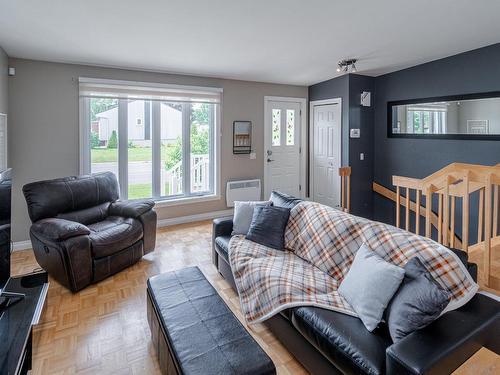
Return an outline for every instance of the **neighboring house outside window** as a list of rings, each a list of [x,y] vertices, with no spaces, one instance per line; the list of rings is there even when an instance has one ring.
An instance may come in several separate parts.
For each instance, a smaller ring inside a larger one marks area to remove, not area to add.
[[[119,179],[122,199],[153,198],[157,200],[168,200],[210,197],[217,197],[219,193],[218,180],[218,143],[216,137],[220,119],[220,106],[222,90],[210,88],[196,88],[162,85],[147,87],[141,84],[106,81],[102,83],[92,79],[80,79],[81,126],[82,138],[81,167],[83,173],[92,173],[106,171],[113,171]]]

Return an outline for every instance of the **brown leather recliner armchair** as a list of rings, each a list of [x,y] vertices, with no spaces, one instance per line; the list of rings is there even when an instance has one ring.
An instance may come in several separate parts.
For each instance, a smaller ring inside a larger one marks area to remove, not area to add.
[[[23,186],[23,192],[27,202],[29,215],[33,224],[30,229],[30,236],[36,259],[40,266],[59,282],[74,292],[116,273],[140,260],[142,256],[154,250],[156,239],[156,227],[157,217],[152,200],[142,200],[120,201],[118,183],[114,173],[105,172],[91,175],[75,176],[31,183]]]

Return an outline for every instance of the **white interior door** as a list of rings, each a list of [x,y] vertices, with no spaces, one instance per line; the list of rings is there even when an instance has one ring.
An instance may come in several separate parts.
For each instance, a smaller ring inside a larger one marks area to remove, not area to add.
[[[301,150],[301,106],[300,102],[277,101],[268,101],[266,106],[265,133],[265,163],[264,198],[268,199],[272,190],[277,190],[297,197],[301,197],[301,158],[300,154]]]
[[[333,103],[335,104],[313,105],[313,111],[312,169],[312,192],[311,196],[313,201],[333,207],[340,207],[340,179],[338,171],[341,166],[341,103]]]

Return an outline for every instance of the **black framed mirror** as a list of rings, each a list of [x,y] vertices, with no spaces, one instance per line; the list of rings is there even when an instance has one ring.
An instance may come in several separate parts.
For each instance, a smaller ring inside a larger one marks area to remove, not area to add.
[[[388,125],[388,136],[394,138],[415,138],[500,140],[500,92],[489,92],[489,93],[427,98],[387,102]]]

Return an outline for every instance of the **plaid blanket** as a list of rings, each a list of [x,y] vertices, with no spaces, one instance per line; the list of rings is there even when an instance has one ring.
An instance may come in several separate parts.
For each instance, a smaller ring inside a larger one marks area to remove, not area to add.
[[[243,236],[234,236],[229,243],[229,258],[239,295],[241,307],[247,322],[252,323],[262,322],[284,309],[299,306],[315,306],[351,315],[357,316],[353,309],[337,292],[338,287],[347,273],[358,249],[364,243],[385,260],[402,268],[410,258],[418,256],[440,286],[449,291],[452,297],[450,302],[444,312],[456,309],[470,300],[478,288],[462,263],[454,253],[430,239],[419,236],[389,225],[354,216],[320,204],[311,202],[303,202],[292,208],[285,234],[285,251],[275,250],[248,240]]]

